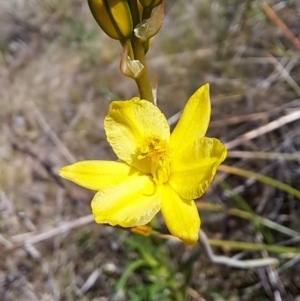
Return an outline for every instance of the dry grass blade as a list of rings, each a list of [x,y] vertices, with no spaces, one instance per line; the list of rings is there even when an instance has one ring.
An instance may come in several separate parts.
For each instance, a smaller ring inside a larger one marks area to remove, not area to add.
[[[88,215],[69,222],[66,222],[59,226],[38,234],[28,233],[23,235],[19,235],[14,237],[11,239],[14,244],[18,246],[27,245],[32,245],[54,237],[58,235],[64,234],[74,229],[82,227],[91,223],[94,221],[93,215]]]
[[[295,161],[299,161],[300,159],[300,154],[296,153],[295,154],[289,153],[285,153],[265,152],[261,152],[241,151],[228,151],[227,157],[232,158],[253,159],[274,160],[280,160]]]
[[[209,127],[218,127],[226,125],[232,125],[240,123],[249,121],[260,120],[264,119],[268,116],[268,112],[263,112],[259,113],[255,113],[244,115],[236,116],[232,117],[222,120],[215,120],[210,122]]]
[[[271,122],[258,128],[259,129],[252,130],[244,134],[229,142],[225,143],[227,149],[231,149],[242,144],[243,143],[247,141],[258,137],[281,127],[284,125],[300,119],[300,110],[298,110],[279,118]]]

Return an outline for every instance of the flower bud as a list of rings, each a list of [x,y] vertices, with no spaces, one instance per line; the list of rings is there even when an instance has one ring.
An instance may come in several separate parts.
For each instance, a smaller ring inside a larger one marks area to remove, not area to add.
[[[153,8],[159,5],[162,1],[163,0],[139,0],[141,4],[145,7],[149,8]]]
[[[88,0],[89,7],[94,17],[98,24],[105,33],[110,37],[114,39],[121,40],[129,37],[132,33],[133,29],[133,25],[132,18],[129,6],[127,0]]]

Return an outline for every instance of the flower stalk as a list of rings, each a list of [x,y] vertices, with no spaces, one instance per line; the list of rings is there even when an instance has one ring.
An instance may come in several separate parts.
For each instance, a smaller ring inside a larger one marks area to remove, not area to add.
[[[116,100],[111,103],[104,124],[106,138],[119,160],[115,161],[87,160],[75,163],[61,168],[59,172],[60,176],[88,189],[96,191],[91,206],[95,221],[99,223],[128,228],[133,232],[149,236],[152,230],[148,225],[160,210],[171,234],[177,237],[187,245],[194,245],[197,241],[201,223],[195,200],[201,197],[212,182],[218,167],[225,160],[227,152],[225,146],[217,139],[204,137],[209,124],[211,109],[208,83],[201,87],[189,98],[178,122],[172,133],[166,118],[156,105],[156,92],[154,96],[146,60],[150,39],[156,35],[161,28],[164,16],[163,2],[159,0],[88,0],[93,15],[100,26],[109,37],[119,40],[123,47],[120,64],[120,70],[124,75],[134,79],[137,85],[140,95],[129,100]],[[152,9],[158,6],[152,15]]]
[[[149,47],[150,40],[159,30],[162,24],[163,18],[163,7],[162,0],[87,0],[91,11],[95,19],[104,32],[110,37],[114,39],[119,40],[123,48],[123,53],[127,51],[131,61],[135,61],[135,64],[142,65],[144,69],[137,75],[133,72],[128,72],[124,67],[124,58],[123,56],[120,65],[120,70],[125,76],[129,76],[135,80],[141,98],[154,103],[153,90],[145,57]],[[161,4],[161,8],[156,11],[159,11],[152,14],[153,8]],[[129,40],[130,45],[127,50],[124,49]]]
[[[152,89],[150,78],[145,56],[145,51],[144,46],[142,41],[136,37],[132,37],[132,47],[135,60],[138,60],[144,67],[140,74],[138,78],[135,79],[140,95],[141,99],[144,99],[149,101],[154,104],[154,99]]]

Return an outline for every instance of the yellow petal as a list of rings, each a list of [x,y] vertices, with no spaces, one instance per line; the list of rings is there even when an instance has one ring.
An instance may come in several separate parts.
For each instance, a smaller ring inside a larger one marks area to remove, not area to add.
[[[150,162],[145,160],[138,160],[139,149],[144,143],[145,139],[155,137],[169,142],[170,132],[169,126],[165,117],[157,107],[151,103],[145,100],[139,100],[139,98],[134,98],[127,101],[113,101],[110,106],[108,114],[106,117],[104,122],[107,139],[119,159],[146,173],[150,173]]]
[[[169,185],[164,185],[160,190],[162,195],[162,199],[161,210],[163,216],[166,224],[171,234],[181,239],[184,243],[188,245],[192,245],[196,243],[198,239],[198,233],[200,229],[200,219],[197,208],[194,201],[185,199],[179,196]]]
[[[60,176],[88,189],[95,190],[97,191],[112,185],[115,185],[127,179],[131,175],[137,171],[130,166],[124,163],[112,161],[102,161],[90,160],[88,161],[83,161],[72,164],[64,167],[59,170],[59,174]]]
[[[200,197],[206,190],[214,178],[218,166],[225,160],[227,153],[225,146],[217,139],[204,137],[195,141],[176,156],[176,160],[172,162],[171,170],[171,174],[169,182],[170,186],[181,196],[188,199],[195,199]]]
[[[125,227],[134,227],[146,224],[150,222],[160,209],[161,205],[160,197],[153,182],[148,176],[132,176],[127,180],[113,187],[110,187],[97,193],[91,203],[92,210],[96,223],[107,223],[113,226],[118,225]]]
[[[190,97],[185,106],[181,115],[180,119],[172,133],[170,140],[170,145],[173,150],[173,157],[175,157],[180,150],[189,145],[186,143],[190,142],[191,143],[197,139],[205,136],[208,126],[210,119],[210,109],[209,84],[205,84],[205,85],[201,87]]]

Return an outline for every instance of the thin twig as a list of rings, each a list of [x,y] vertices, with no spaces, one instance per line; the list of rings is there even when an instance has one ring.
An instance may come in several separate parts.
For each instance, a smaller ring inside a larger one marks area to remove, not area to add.
[[[271,58],[276,70],[279,74],[289,85],[294,91],[297,95],[298,96],[300,96],[300,88],[298,84],[296,82],[290,75],[288,70],[274,57],[271,55],[269,54],[267,55]]]
[[[271,290],[274,296],[276,301],[281,301],[281,293],[285,293],[284,290],[284,288],[281,282],[278,274],[274,266],[269,266],[265,268],[265,271],[268,277],[268,283]],[[258,243],[263,243],[263,237],[261,233],[258,233],[256,238],[258,241]],[[265,258],[269,258],[269,255],[267,250],[262,250],[262,256]]]
[[[44,131],[49,137],[52,141],[57,147],[69,163],[72,163],[76,161],[76,159],[73,155],[59,138],[56,134],[51,128],[51,127],[33,101],[30,101],[32,108],[38,122]]]
[[[98,279],[101,275],[101,270],[99,269],[95,269],[97,270],[94,270],[85,282],[80,289],[80,291],[83,295],[84,294],[92,288],[95,284]]]
[[[261,3],[261,8],[269,19],[277,26],[290,41],[294,46],[296,48],[299,50],[300,50],[300,42],[297,38],[291,31],[287,26],[277,15],[268,4],[264,3],[262,5]]]

